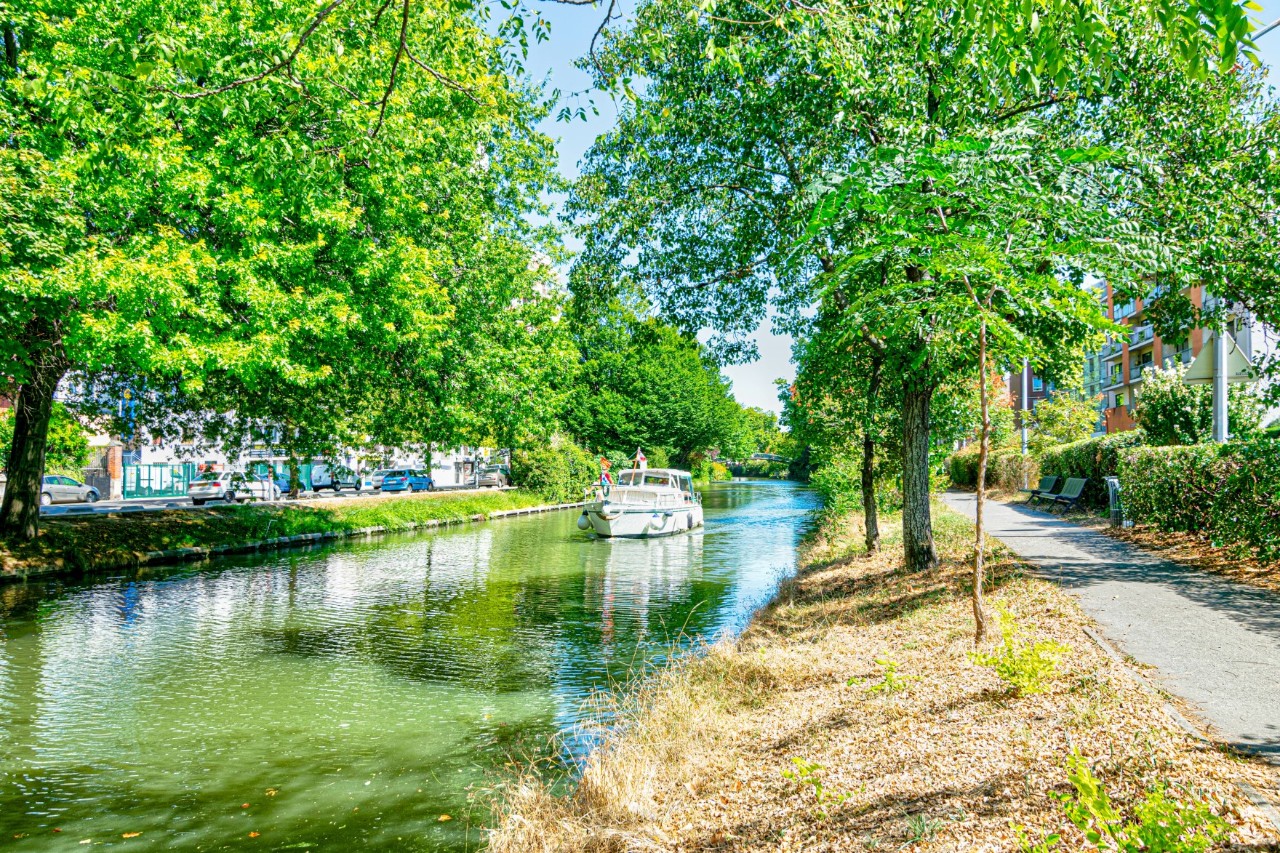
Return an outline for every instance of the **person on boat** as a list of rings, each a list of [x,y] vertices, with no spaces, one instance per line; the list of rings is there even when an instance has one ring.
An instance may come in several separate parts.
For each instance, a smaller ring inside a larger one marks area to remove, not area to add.
[[[607,458],[601,457],[600,462],[601,472],[599,484],[603,486],[612,486],[614,481],[610,472],[611,464]]]

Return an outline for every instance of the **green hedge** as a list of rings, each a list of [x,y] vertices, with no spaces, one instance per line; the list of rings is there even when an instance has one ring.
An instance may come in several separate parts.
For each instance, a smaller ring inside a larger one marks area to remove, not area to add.
[[[993,449],[989,455],[986,482],[987,487],[1010,492],[1023,488],[1025,482],[1033,482],[1038,479],[1039,461],[1033,456],[1023,456],[1019,448]],[[979,459],[979,448],[975,443],[958,451],[947,459],[947,472],[953,485],[971,489],[976,488]]]
[[[1144,436],[1141,430],[1134,430],[1052,447],[1042,452],[1039,461],[1039,470],[1042,475],[1056,475],[1062,478],[1081,477],[1088,479],[1083,495],[1082,502],[1089,506],[1100,509],[1107,507],[1109,502],[1104,477],[1118,475],[1121,453],[1142,444]]]
[[[1249,550],[1264,560],[1280,560],[1280,440],[1265,438],[1247,442],[1207,445],[1129,448],[1123,453],[1119,471],[1127,517],[1163,530],[1187,532],[1205,536],[1216,545],[1234,546]]]

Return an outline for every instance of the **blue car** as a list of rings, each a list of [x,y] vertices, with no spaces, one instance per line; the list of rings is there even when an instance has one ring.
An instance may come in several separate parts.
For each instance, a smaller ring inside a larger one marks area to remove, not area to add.
[[[432,478],[424,471],[409,469],[391,469],[385,472],[380,489],[384,492],[402,491],[407,490],[411,492],[432,490],[434,486]]]

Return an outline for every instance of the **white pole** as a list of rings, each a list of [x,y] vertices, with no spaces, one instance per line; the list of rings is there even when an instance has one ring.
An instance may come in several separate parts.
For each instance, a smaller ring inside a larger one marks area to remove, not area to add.
[[[1213,382],[1213,441],[1220,443],[1226,442],[1229,437],[1228,410],[1227,403],[1228,398],[1227,367],[1228,349],[1231,339],[1224,328],[1216,333],[1217,339],[1215,343]]]

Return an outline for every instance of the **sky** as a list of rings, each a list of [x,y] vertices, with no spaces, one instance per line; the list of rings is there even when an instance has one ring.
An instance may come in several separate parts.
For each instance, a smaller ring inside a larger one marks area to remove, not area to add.
[[[541,44],[531,44],[527,67],[535,81],[547,81],[551,87],[563,91],[562,104],[574,107],[593,101],[600,115],[592,115],[588,107],[586,121],[557,122],[554,113],[544,121],[542,130],[558,141],[561,173],[570,178],[577,176],[579,162],[596,137],[612,128],[616,118],[615,106],[605,94],[589,92],[590,77],[574,66],[575,60],[587,53],[592,35],[602,20],[603,10],[592,6],[571,6],[548,2],[539,7],[551,24],[551,39]],[[795,377],[795,369],[790,360],[792,340],[787,336],[775,334],[767,320],[755,335],[760,358],[752,364],[729,366],[722,370],[732,383],[735,396],[741,404],[778,412],[780,408],[775,380],[781,378],[789,382]],[[1280,63],[1280,27],[1258,41],[1263,63],[1274,68]],[[1263,9],[1256,16],[1264,26],[1280,18],[1280,0],[1258,0]],[[622,0],[622,10],[625,16],[634,6],[632,0]],[[569,248],[577,250],[578,246],[570,241]]]

